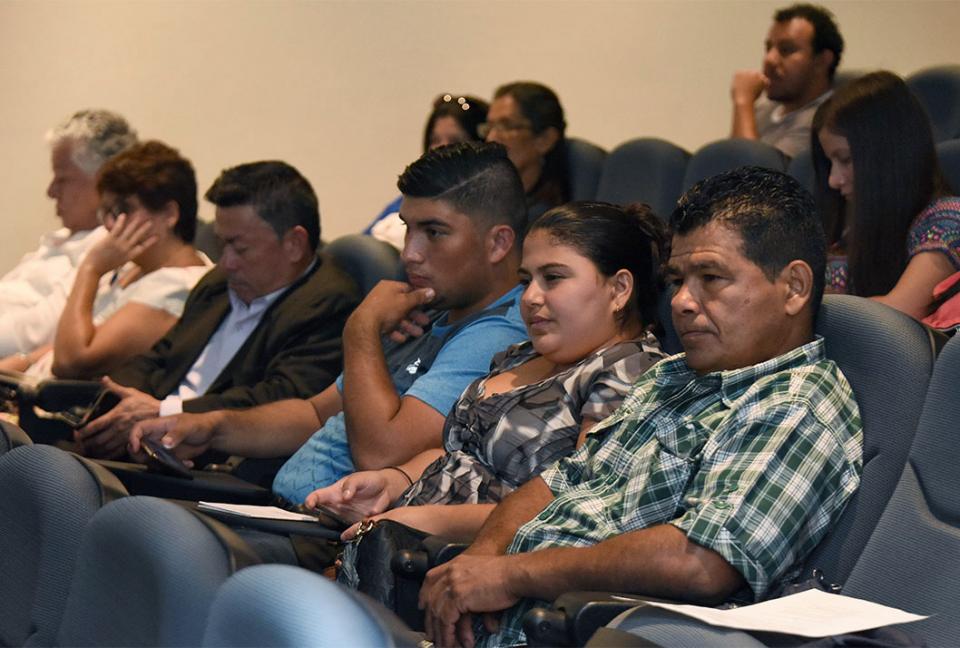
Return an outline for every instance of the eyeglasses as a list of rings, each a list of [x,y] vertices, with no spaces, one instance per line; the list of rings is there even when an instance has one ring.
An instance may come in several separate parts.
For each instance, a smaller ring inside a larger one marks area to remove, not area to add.
[[[437,98],[434,103],[434,109],[446,103],[456,102],[463,111],[470,111],[471,105],[466,97],[460,96],[454,96],[450,94],[444,94]]]
[[[510,133],[525,130],[532,130],[532,126],[529,122],[515,121],[503,121],[484,122],[477,125],[477,129],[478,135],[485,140],[491,132],[497,131],[503,133]]]

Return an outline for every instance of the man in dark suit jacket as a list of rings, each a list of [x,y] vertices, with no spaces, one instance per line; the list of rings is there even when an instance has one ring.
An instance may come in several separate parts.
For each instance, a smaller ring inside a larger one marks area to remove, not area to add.
[[[341,335],[347,317],[359,302],[359,293],[353,281],[322,254],[316,254],[321,232],[317,199],[309,183],[294,168],[282,162],[256,162],[225,170],[205,195],[216,207],[215,231],[225,246],[219,263],[192,291],[180,320],[148,354],[136,358],[103,380],[106,387],[123,398],[113,410],[76,432],[76,438],[87,455],[113,458],[125,453],[128,432],[136,421],[167,414],[247,407],[283,399],[308,397],[325,389],[342,369]]]

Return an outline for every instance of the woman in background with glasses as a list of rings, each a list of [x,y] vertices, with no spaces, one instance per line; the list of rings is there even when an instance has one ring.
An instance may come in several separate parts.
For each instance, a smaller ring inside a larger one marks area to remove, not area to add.
[[[506,147],[510,159],[519,172],[527,196],[529,221],[533,221],[548,209],[569,201],[571,197],[565,146],[565,121],[563,109],[556,94],[550,88],[535,82],[512,82],[497,89],[485,123],[480,125],[479,133],[486,141],[499,143]]]
[[[471,96],[458,96],[444,93],[435,100],[424,130],[423,139],[423,152],[446,145],[470,141],[479,141],[483,139],[478,133],[478,126],[487,119],[488,106],[486,102]],[[399,216],[401,196],[392,201],[363,232],[391,245],[402,250],[406,228]]]
[[[191,244],[196,230],[197,194],[195,175],[191,163],[165,144],[152,141],[139,144],[109,160],[101,169],[96,183],[102,204],[97,214],[109,235],[89,250],[78,267],[76,278],[61,315],[53,342],[22,355],[12,356],[0,362],[0,369],[23,371],[40,377],[91,378],[104,374],[132,356],[148,351],[180,317],[189,291],[212,266],[210,261]]]

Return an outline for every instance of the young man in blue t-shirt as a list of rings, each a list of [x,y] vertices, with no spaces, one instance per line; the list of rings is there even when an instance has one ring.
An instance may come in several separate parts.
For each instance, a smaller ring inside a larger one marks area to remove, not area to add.
[[[186,460],[210,449],[248,457],[280,457],[293,454],[274,481],[275,492],[298,503],[313,489],[333,482],[352,471],[397,465],[428,448],[439,447],[445,416],[465,387],[474,379],[487,373],[493,354],[527,337],[519,313],[517,278],[526,213],[522,183],[500,145],[461,144],[430,151],[406,169],[397,184],[404,196],[400,213],[408,229],[402,257],[409,282],[384,281],[374,288],[349,318],[343,334],[345,369],[337,383],[309,400],[285,400],[242,411],[222,411],[166,417],[140,422],[130,434],[131,453],[140,453],[140,439],[146,435],[159,441]]]

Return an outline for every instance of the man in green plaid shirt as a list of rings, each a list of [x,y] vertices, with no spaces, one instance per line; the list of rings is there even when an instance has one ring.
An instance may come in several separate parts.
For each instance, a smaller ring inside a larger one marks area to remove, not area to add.
[[[862,461],[862,432],[858,408],[849,384],[834,363],[824,357],[823,341],[813,335],[813,321],[824,290],[825,243],[812,198],[792,178],[774,171],[746,167],[701,182],[684,195],[672,217],[674,240],[667,272],[676,289],[671,313],[685,353],[663,361],[642,376],[622,408],[595,427],[579,450],[508,496],[493,512],[465,554],[429,572],[420,596],[427,612],[427,634],[439,645],[511,645],[523,642],[522,615],[539,600],[550,600],[570,589],[613,589],[715,605],[738,594],[757,599],[794,575],[795,567],[823,537],[859,484]],[[482,613],[483,629],[473,623],[475,613]]]

